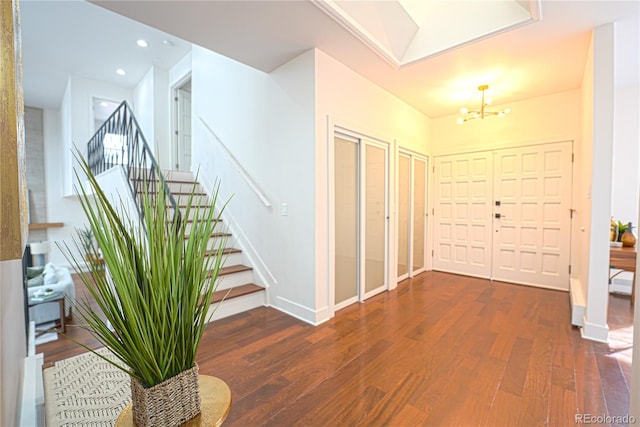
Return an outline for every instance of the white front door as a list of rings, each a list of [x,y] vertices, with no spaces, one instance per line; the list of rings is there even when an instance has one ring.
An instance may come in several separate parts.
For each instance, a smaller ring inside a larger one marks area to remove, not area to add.
[[[516,283],[566,290],[569,283],[571,182],[571,142],[564,142],[524,147],[435,157],[434,269]]]
[[[483,152],[448,156],[435,157],[434,238],[434,250],[433,269],[487,278],[491,277],[492,211],[493,159],[491,153]]]
[[[570,236],[571,180],[571,142],[502,150],[495,154],[494,211],[493,279],[498,280],[540,286],[564,290],[568,289],[570,256],[569,249]]]

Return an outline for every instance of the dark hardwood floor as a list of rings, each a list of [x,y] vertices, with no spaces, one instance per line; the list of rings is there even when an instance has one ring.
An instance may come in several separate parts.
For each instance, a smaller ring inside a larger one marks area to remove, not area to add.
[[[427,272],[361,304],[355,304],[338,312],[334,319],[315,327],[270,308],[260,308],[212,323],[203,338],[198,357],[201,373],[215,375],[228,383],[232,391],[232,409],[225,426],[493,426],[574,425],[576,414],[623,416],[628,414],[632,343],[632,309],[628,297],[610,296],[610,344],[603,344],[582,340],[578,329],[570,326],[569,295],[565,293],[434,272]],[[57,341],[39,346],[37,350],[45,353],[45,364],[86,351],[63,337]],[[69,325],[69,335],[91,347],[97,345],[87,333]]]

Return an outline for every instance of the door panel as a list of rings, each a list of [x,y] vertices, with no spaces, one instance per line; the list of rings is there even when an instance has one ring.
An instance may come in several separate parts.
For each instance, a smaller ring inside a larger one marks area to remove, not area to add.
[[[191,93],[182,89],[177,89],[178,99],[178,170],[185,171],[189,171],[191,167]]]
[[[500,218],[496,218],[494,224],[495,237],[493,279],[568,290],[569,274],[568,270],[569,260],[571,180],[571,144],[567,142],[512,149],[502,150],[496,153],[495,170],[495,212],[500,214]]]
[[[418,273],[425,270],[426,234],[426,214],[427,212],[425,187],[426,183],[426,172],[427,166],[426,161],[418,158],[414,158],[413,165],[413,224],[412,233],[413,237],[412,256],[412,276]]]
[[[411,158],[407,155],[399,154],[398,175],[398,251],[397,274],[400,281],[408,276],[409,262],[409,251],[410,225],[411,213],[410,209],[411,195]]]
[[[366,186],[364,205],[365,247],[364,298],[370,297],[372,292],[384,289],[386,282],[385,278],[386,267],[385,263],[387,242],[386,235],[387,214],[386,207],[387,186],[386,181],[386,169],[387,149],[365,143],[365,188]]]
[[[483,277],[491,277],[491,248],[492,230],[491,223],[492,169],[493,165],[491,153],[474,153],[449,156],[435,157],[435,174],[434,265],[434,269]]]
[[[334,304],[356,302],[358,294],[358,274],[359,269],[358,256],[358,197],[357,180],[358,174],[357,143],[336,137],[335,142],[335,187],[334,191],[335,197],[335,294]]]
[[[382,291],[387,288],[388,226],[388,145],[337,133],[334,140],[334,254],[334,309],[338,309],[357,301],[361,301]]]

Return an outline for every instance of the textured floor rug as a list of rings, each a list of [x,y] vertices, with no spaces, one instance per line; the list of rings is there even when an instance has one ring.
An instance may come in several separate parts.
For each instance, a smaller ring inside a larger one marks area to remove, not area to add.
[[[44,370],[45,410],[47,427],[78,426],[100,427],[107,426],[114,426],[119,414],[131,400],[130,393],[130,381],[129,376],[93,354],[89,352],[56,362],[54,366]],[[105,348],[97,350],[107,357],[115,357]]]

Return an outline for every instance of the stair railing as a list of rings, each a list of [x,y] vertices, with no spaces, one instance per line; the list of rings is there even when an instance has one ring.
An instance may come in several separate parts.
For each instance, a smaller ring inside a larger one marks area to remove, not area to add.
[[[181,222],[181,215],[177,203],[168,186],[148,144],[132,111],[127,102],[123,101],[88,142],[87,153],[88,163],[93,174],[97,175],[117,166],[124,167],[132,194],[136,203],[141,218],[144,218],[143,211],[143,194],[145,183],[147,187],[146,190],[151,197],[156,197],[158,184],[164,187],[165,197],[173,209],[173,221]]]

